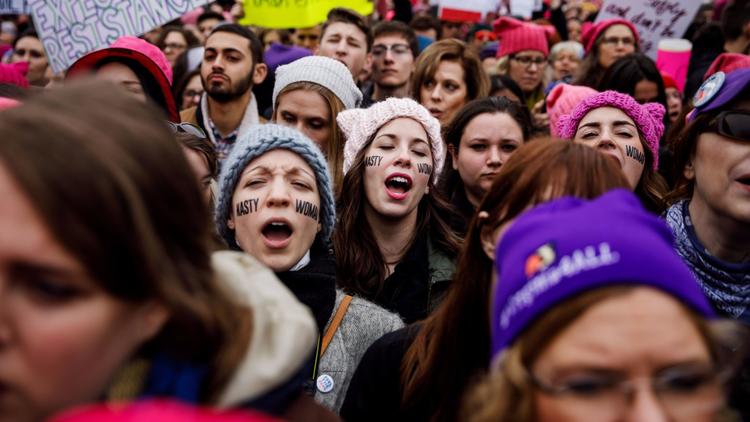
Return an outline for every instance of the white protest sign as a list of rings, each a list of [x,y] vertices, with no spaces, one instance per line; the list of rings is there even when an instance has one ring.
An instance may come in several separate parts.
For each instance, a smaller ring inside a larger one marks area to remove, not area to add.
[[[28,6],[26,0],[0,0],[0,15],[10,14],[13,15],[28,14]]]
[[[50,64],[55,72],[60,72],[66,69],[76,60],[87,53],[108,46],[121,36],[128,35],[137,36],[178,17],[207,3],[207,0],[28,0],[34,19],[35,26],[45,48]]]
[[[456,21],[470,21],[479,22],[487,13],[496,11],[499,6],[499,0],[439,0],[439,18],[443,20]]]
[[[607,19],[616,18],[621,18],[632,22],[638,30],[640,38],[640,50],[651,58],[656,60],[657,44],[663,38],[677,38],[682,37],[701,4],[703,0],[637,0],[630,2],[619,0],[605,0],[595,22]]]
[[[536,6],[536,0],[510,0],[510,12],[512,16],[521,17],[525,19],[529,19],[531,18]]]

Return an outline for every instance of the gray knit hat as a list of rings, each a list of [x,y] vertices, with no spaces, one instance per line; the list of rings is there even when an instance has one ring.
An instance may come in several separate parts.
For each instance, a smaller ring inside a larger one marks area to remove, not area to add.
[[[330,91],[341,100],[347,110],[358,106],[362,99],[362,94],[354,82],[351,72],[343,63],[327,57],[319,56],[308,56],[297,60],[289,64],[278,67],[275,74],[275,82],[272,100],[272,104],[275,110],[278,95],[284,88],[293,83],[300,82],[311,82],[322,86]]]
[[[240,176],[248,164],[254,159],[269,151],[276,149],[287,149],[297,154],[308,163],[314,172],[319,193],[321,206],[320,218],[321,230],[319,234],[324,244],[328,245],[335,223],[335,205],[327,162],[318,146],[303,134],[292,128],[269,123],[261,125],[255,125],[245,134],[238,139],[231,152],[222,165],[218,189],[219,190],[214,217],[218,232],[230,248],[240,250],[235,240],[234,231],[228,227],[227,223],[232,209],[232,197]]]

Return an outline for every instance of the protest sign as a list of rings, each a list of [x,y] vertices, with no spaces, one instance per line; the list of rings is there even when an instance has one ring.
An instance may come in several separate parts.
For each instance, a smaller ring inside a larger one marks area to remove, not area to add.
[[[640,50],[651,58],[656,59],[658,42],[664,38],[678,38],[682,37],[701,4],[703,0],[637,0],[630,2],[625,2],[621,0],[606,0],[603,5],[597,17],[596,23],[605,19],[618,18],[625,19],[633,23],[639,32],[640,40]]]
[[[458,22],[480,22],[486,13],[496,11],[499,6],[499,0],[439,0],[439,18],[442,20]]]
[[[38,34],[43,44],[50,63],[55,72],[61,72],[86,53],[108,46],[121,36],[128,35],[137,36],[178,17],[207,3],[207,0],[28,0]]]
[[[13,15],[28,14],[28,6],[26,0],[0,0],[0,15],[4,15],[8,14]]]
[[[344,7],[354,10],[363,15],[370,15],[373,10],[373,3],[368,0],[244,0],[245,17],[239,22],[244,25],[255,25],[270,28],[300,28],[311,27],[324,22],[329,11],[336,7]]]
[[[535,9],[535,0],[510,0],[510,13],[512,16],[521,17],[525,19],[530,19]]]

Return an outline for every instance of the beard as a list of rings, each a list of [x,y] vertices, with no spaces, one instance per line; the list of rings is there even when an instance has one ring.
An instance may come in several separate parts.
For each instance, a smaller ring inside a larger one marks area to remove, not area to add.
[[[252,85],[253,72],[251,71],[244,79],[236,83],[234,83],[230,78],[228,88],[222,85],[218,86],[208,85],[202,77],[201,82],[207,95],[215,101],[222,103],[227,103],[235,100],[241,97],[252,88],[253,84]]]

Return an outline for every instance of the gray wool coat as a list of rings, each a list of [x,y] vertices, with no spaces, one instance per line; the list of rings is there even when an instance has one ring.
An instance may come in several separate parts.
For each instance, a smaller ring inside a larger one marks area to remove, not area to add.
[[[318,370],[318,379],[315,400],[322,405],[333,411],[338,413],[343,403],[352,377],[361,359],[371,344],[385,334],[403,327],[404,323],[397,314],[388,311],[373,303],[358,297],[354,297],[350,304],[344,317],[320,362]],[[337,290],[334,309],[326,327],[330,325],[334,315],[345,295],[341,290]],[[331,386],[321,388],[321,384],[325,385],[324,381],[333,381],[333,388],[328,392],[322,392]]]

